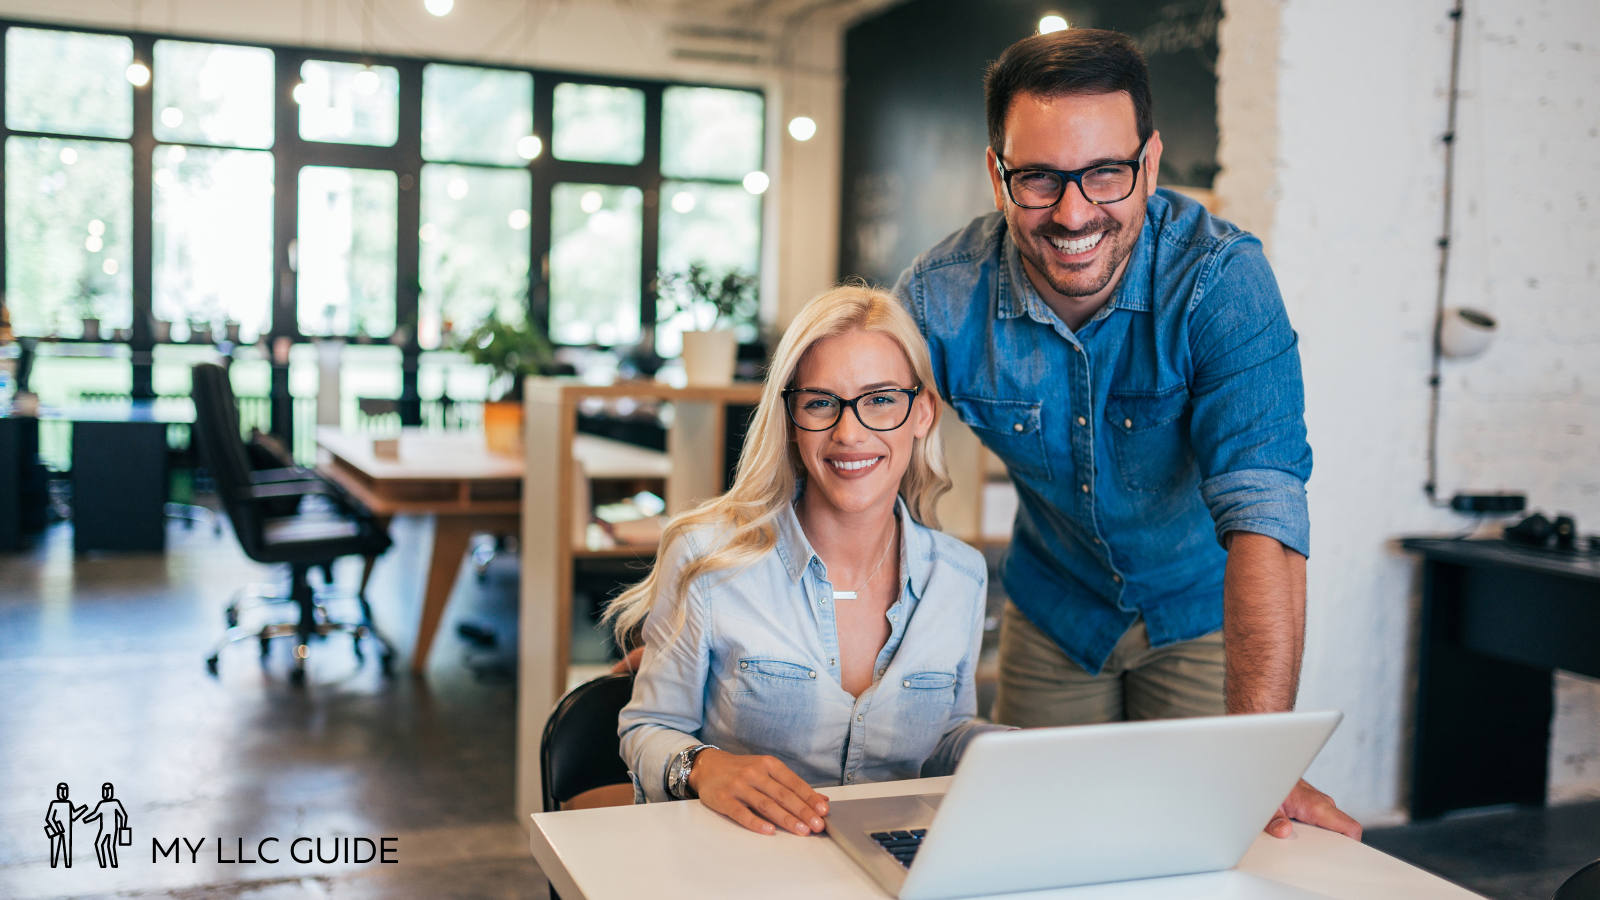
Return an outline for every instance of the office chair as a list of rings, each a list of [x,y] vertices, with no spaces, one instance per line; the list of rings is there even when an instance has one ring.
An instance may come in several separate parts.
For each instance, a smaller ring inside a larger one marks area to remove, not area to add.
[[[1581,868],[1566,880],[1557,890],[1551,900],[1600,900],[1600,858]]]
[[[618,716],[632,696],[633,674],[608,674],[579,685],[564,696],[548,719],[541,739],[540,756],[544,812],[558,811],[579,795],[597,788],[625,784],[630,785],[626,800],[619,794],[611,800],[631,802],[631,784],[626,767],[621,758],[618,734]],[[593,805],[619,805],[614,802],[601,802]]]
[[[221,650],[230,643],[255,638],[265,658],[271,640],[289,636],[295,638],[293,683],[302,683],[311,640],[333,633],[350,633],[357,660],[364,660],[362,641],[368,638],[377,644],[383,672],[390,672],[394,652],[373,626],[370,605],[361,591],[353,595],[361,611],[359,622],[336,620],[328,612],[324,601],[335,599],[325,589],[320,597],[308,579],[311,569],[321,569],[325,587],[332,585],[332,564],[340,557],[354,555],[375,559],[392,545],[388,535],[364,506],[329,481],[301,467],[251,468],[251,454],[241,436],[236,404],[225,368],[215,363],[199,363],[192,368],[192,391],[196,414],[193,435],[236,536],[247,557],[260,563],[289,565],[288,593],[279,597],[298,608],[296,622],[273,622],[253,631],[239,627],[238,603],[231,603],[226,614],[228,628],[205,662],[215,676]]]

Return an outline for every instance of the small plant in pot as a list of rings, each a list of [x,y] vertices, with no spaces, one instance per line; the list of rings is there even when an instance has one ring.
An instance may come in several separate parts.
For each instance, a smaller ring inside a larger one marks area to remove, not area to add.
[[[657,281],[658,321],[666,321],[685,313],[692,322],[692,330],[684,331],[682,353],[687,381],[692,385],[717,385],[731,383],[734,370],[737,342],[733,329],[735,324],[754,320],[759,308],[759,278],[736,268],[717,273],[701,262],[693,262],[684,271],[664,273]]]
[[[558,371],[552,346],[543,332],[526,321],[506,322],[494,315],[476,328],[458,338],[454,346],[475,364],[488,366],[494,372],[490,385],[490,396],[499,398],[484,404],[484,427],[486,441],[491,452],[515,455],[521,453],[523,380],[530,375],[552,374]]]
[[[100,328],[101,322],[99,310],[100,287],[92,276],[86,273],[78,279],[76,304],[80,317],[82,339],[86,341],[98,341],[100,337]]]

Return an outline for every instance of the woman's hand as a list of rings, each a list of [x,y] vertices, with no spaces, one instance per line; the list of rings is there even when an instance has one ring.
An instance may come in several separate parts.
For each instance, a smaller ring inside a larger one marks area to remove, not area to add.
[[[750,830],[764,834],[774,834],[775,826],[801,836],[823,831],[829,803],[780,761],[771,756],[737,755],[709,747],[696,756],[689,778],[689,786],[705,805]]]

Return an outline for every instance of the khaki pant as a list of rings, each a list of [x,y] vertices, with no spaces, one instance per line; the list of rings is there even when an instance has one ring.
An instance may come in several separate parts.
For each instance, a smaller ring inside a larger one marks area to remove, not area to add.
[[[1099,675],[1093,677],[1066,656],[1059,646],[1009,601],[1003,610],[999,642],[999,682],[993,720],[1023,728],[1224,714],[1224,651],[1221,631],[1156,649],[1150,647],[1144,621],[1139,619],[1119,641]]]

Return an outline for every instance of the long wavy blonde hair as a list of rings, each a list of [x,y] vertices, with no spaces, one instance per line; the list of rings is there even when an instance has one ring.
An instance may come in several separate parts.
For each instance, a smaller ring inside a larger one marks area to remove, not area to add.
[[[789,386],[804,354],[819,340],[857,330],[881,333],[895,339],[933,407],[934,419],[926,437],[915,439],[908,466],[897,490],[915,520],[938,529],[937,501],[950,487],[937,430],[940,415],[927,346],[909,314],[892,294],[861,284],[841,284],[810,301],[786,331],[774,354],[760,400],[747,433],[733,485],[727,492],[669,520],[659,546],[662,553],[690,531],[703,526],[717,526],[718,544],[684,566],[674,584],[663,584],[659,566],[653,567],[650,575],[612,600],[605,612],[621,647],[646,617],[664,589],[680,601],[689,585],[705,575],[750,565],[776,546],[776,519],[793,498],[806,471],[795,447],[782,393]]]

